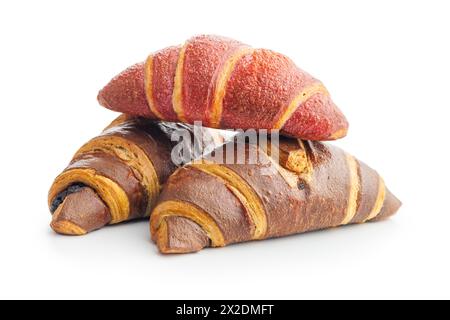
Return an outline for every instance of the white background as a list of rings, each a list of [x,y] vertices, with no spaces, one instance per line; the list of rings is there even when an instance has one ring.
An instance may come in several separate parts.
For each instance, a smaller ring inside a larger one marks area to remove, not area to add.
[[[449,1],[231,1],[163,1],[0,1],[0,70],[1,142],[0,298],[154,298],[158,299],[235,298],[450,298],[450,207],[449,168],[450,10]],[[233,37],[257,47],[270,48],[289,55],[298,65],[323,81],[351,123],[348,137],[336,143],[378,170],[390,188],[405,204],[397,215],[390,221],[209,250],[192,255],[162,257],[150,241],[147,222],[143,221],[110,227],[81,238],[57,236],[49,229],[50,216],[46,204],[48,189],[53,179],[65,166],[81,144],[98,133],[116,114],[97,106],[96,93],[113,76],[127,66],[144,59],[151,52],[183,41],[198,33],[212,33]]]

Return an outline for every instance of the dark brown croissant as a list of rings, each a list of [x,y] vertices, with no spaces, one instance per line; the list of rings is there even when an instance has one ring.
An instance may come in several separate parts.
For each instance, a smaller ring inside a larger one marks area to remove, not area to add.
[[[93,139],[80,148],[67,168],[55,180],[49,192],[49,204],[53,217],[51,226],[57,233],[73,235],[83,235],[106,225],[149,216],[162,186],[176,167],[171,158],[172,148],[175,144],[171,139],[170,134],[175,130],[182,128],[192,133],[192,128],[186,125],[155,123],[145,119],[129,117],[124,115],[117,119],[99,136]],[[213,130],[204,130],[202,134],[203,144],[216,146],[223,142],[223,137]]]
[[[280,145],[279,165],[269,154],[273,155],[271,143],[266,147],[248,143],[244,145],[246,164],[225,164],[225,158],[217,151],[208,158],[187,165],[177,170],[168,180],[153,211],[150,224],[152,235],[162,253],[182,253],[195,252],[207,247],[220,247],[235,243],[253,240],[259,240],[350,224],[384,219],[394,214],[401,205],[400,201],[386,188],[382,178],[373,170],[352,156],[337,148],[324,143],[282,138]],[[256,162],[248,163],[252,152],[258,155]],[[240,143],[235,143],[232,147],[237,154]]]

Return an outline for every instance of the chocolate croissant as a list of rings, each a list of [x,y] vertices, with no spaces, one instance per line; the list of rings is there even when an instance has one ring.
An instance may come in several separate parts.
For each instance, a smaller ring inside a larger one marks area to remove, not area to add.
[[[338,148],[327,144],[286,138],[281,138],[278,144],[270,143],[265,146],[261,144],[235,142],[229,146],[238,155],[240,150],[245,150],[244,164],[238,164],[237,158],[228,165],[224,153],[216,151],[201,161],[197,161],[178,169],[169,179],[164,187],[150,220],[152,237],[162,253],[184,253],[195,252],[207,247],[222,247],[230,244],[254,240],[260,240],[344,225],[386,219],[395,213],[401,205],[400,201],[387,189],[383,180],[377,173],[362,162]],[[279,147],[275,153],[274,145]]]
[[[69,165],[56,179],[51,187],[48,198],[50,210],[53,214],[51,226],[57,233],[72,235],[82,235],[102,227],[108,224],[115,224],[137,218],[148,217],[160,192],[162,186],[177,167],[171,159],[172,149],[176,142],[171,142],[171,133],[180,128],[192,133],[192,127],[186,125],[154,123],[148,120],[122,115],[117,119],[99,136],[93,139],[80,148]],[[223,142],[223,137],[214,130],[203,130],[201,136],[204,146],[217,146]]]
[[[250,129],[280,129],[282,134],[308,140],[332,140],[345,137],[349,125],[343,114],[333,102],[328,91],[321,82],[296,66],[293,61],[281,54],[265,49],[255,49],[235,40],[223,37],[206,35],[194,37],[181,46],[169,47],[150,55],[145,63],[139,63],[122,72],[101,90],[98,96],[99,103],[106,108],[133,115],[168,121],[190,123],[201,120],[204,126],[216,128]]]

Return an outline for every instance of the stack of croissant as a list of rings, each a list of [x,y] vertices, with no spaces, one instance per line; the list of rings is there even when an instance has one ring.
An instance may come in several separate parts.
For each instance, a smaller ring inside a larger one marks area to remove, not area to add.
[[[383,220],[391,216],[401,207],[400,201],[387,189],[383,180],[374,170],[344,151],[322,141],[339,139],[347,134],[348,124],[343,114],[332,101],[329,93],[321,82],[299,68],[287,56],[265,49],[256,49],[234,40],[217,36],[196,36],[181,46],[169,47],[150,55],[145,62],[134,65],[118,75],[99,92],[98,101],[103,106],[122,114],[98,136],[79,149],[68,166],[55,180],[49,192],[49,205],[52,216],[51,228],[59,234],[82,235],[109,225],[149,216],[151,236],[162,253],[185,253],[196,252],[206,247],[219,247],[252,240],[260,240],[344,225]],[[175,143],[170,135],[179,129],[194,133],[192,124],[200,120],[206,128],[200,131],[200,145],[214,151],[207,153],[192,152],[187,163],[174,163],[173,158]],[[226,134],[221,129],[250,129],[257,131],[280,132],[279,141],[250,141]],[[243,156],[244,162],[232,161],[221,151],[225,149],[246,155],[257,154],[256,160]]]

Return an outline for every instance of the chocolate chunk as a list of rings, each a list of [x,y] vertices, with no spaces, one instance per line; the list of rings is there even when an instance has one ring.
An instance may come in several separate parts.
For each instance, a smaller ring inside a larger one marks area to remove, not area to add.
[[[84,184],[80,183],[75,183],[68,187],[68,188],[57,195],[52,202],[50,209],[52,215],[63,202],[68,195],[81,191],[84,187],[86,187]]]

